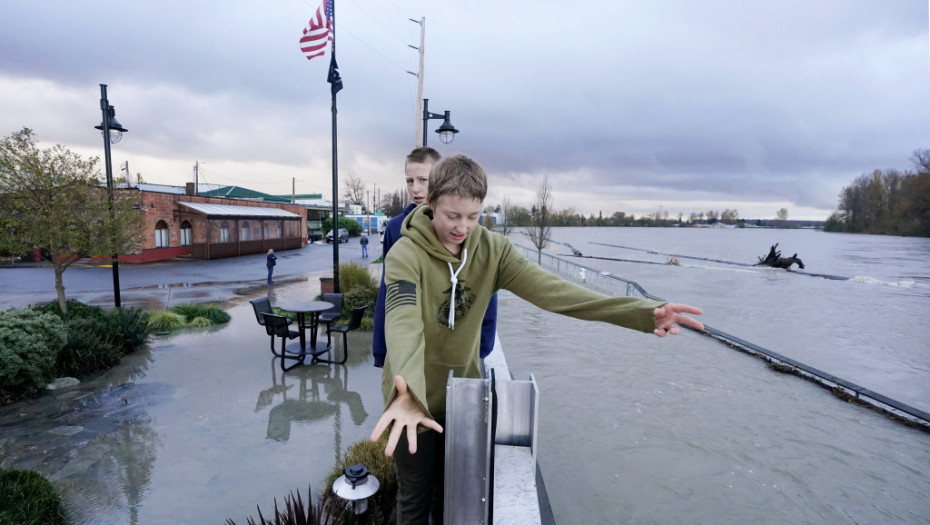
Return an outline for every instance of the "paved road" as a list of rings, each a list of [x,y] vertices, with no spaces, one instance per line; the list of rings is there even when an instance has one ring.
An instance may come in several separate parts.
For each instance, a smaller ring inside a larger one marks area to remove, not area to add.
[[[184,302],[221,302],[237,295],[236,290],[266,287],[265,254],[256,254],[246,256],[206,261],[190,260],[175,260],[144,264],[121,264],[119,268],[121,302],[123,306],[137,306],[151,310],[169,307]],[[0,310],[48,302],[56,300],[53,271],[47,264],[0,264]],[[108,308],[113,307],[113,291],[112,270],[109,265],[85,264],[78,261],[63,273],[66,297]],[[277,252],[278,258],[274,279],[276,284],[309,279],[332,274],[332,244],[312,243],[301,249]],[[369,246],[370,258],[362,259],[358,238],[352,238],[349,243],[340,245],[340,262],[368,263],[380,256],[377,245]]]

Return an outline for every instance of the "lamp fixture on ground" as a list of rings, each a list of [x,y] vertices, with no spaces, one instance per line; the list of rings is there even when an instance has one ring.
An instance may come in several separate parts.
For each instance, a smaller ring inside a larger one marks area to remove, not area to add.
[[[333,482],[332,489],[337,496],[346,501],[347,506],[351,507],[354,514],[358,515],[368,511],[368,499],[375,495],[380,487],[380,483],[375,476],[371,475],[367,468],[361,464],[357,464],[344,469],[343,474]]]
[[[451,111],[446,111],[442,114],[430,113],[428,109],[428,99],[423,99],[423,142],[422,146],[427,146],[427,126],[428,120],[435,119],[444,119],[443,123],[435,132],[440,135],[440,140],[444,145],[453,142],[455,134],[459,132],[450,121]]]
[[[120,142],[123,133],[128,131],[115,119],[115,108],[109,104],[107,97],[107,84],[100,84],[101,93],[100,106],[102,113],[102,123],[94,128],[101,130],[104,139],[105,167],[108,198],[108,205],[110,220],[113,221],[113,183],[112,166],[110,144]],[[118,256],[115,252],[112,256],[112,265],[114,296],[114,304],[117,309],[121,306],[119,283]]]

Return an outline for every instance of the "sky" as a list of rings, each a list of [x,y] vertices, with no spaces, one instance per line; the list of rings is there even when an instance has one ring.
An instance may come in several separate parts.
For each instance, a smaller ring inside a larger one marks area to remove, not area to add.
[[[434,131],[442,120],[429,120],[429,143],[444,155],[463,153],[476,159],[489,174],[487,204],[530,205],[544,176],[549,175],[555,209],[591,215],[667,213],[671,216],[736,208],[743,219],[773,219],[785,207],[791,219],[824,220],[836,209],[841,189],[874,169],[910,170],[913,151],[930,148],[930,2],[922,0],[785,0],[778,2],[659,0],[496,1],[336,0],[336,53],[345,88],[337,96],[338,179],[355,176],[381,195],[404,188],[403,163],[423,122],[417,111],[417,71],[420,25],[409,20],[426,18],[424,92],[433,114],[448,110],[458,132],[453,143],[442,145]],[[82,155],[103,157],[99,84],[108,84],[108,99],[128,133],[111,149],[115,174],[124,161],[147,182],[180,185],[192,180],[193,164],[199,163],[200,182],[237,185],[273,194],[318,193],[332,197],[332,112],[327,74],[329,55],[308,60],[300,53],[298,38],[320,3],[311,0],[217,1],[4,0],[0,6],[0,137],[31,127],[44,148],[58,143]]]

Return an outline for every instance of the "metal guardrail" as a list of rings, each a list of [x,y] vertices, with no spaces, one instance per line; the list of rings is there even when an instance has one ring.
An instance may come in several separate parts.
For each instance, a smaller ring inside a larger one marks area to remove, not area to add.
[[[909,405],[770,350],[704,324],[706,329],[702,333],[725,343],[732,347],[765,360],[778,370],[793,373],[818,384],[845,398],[855,401],[893,416],[908,423],[915,424],[925,430],[930,430],[930,413]],[[634,296],[663,301],[663,299],[650,294],[636,282],[547,254],[543,254],[538,258],[540,266],[560,275],[567,280],[581,284],[613,296]],[[537,261],[538,252],[534,249],[513,243],[530,261]]]

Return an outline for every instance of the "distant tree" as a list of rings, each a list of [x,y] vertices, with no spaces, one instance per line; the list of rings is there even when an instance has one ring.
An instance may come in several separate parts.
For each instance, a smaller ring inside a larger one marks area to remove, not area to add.
[[[609,220],[611,226],[629,226],[629,219],[624,212],[620,211],[615,211],[611,216]]]
[[[344,188],[343,193],[343,197],[349,200],[351,203],[363,205],[366,201],[365,196],[365,184],[360,178],[354,175],[350,175],[345,179],[342,182]]]
[[[507,221],[511,228],[531,226],[532,220],[530,210],[521,206],[513,206],[509,211],[509,215]]]
[[[389,217],[399,216],[403,211],[407,204],[407,194],[406,190],[399,190],[387,194],[382,198],[381,207],[382,211]]]
[[[511,214],[513,213],[513,206],[510,201],[509,197],[505,197],[502,203],[495,208],[499,216],[497,227],[497,231],[506,237],[508,235],[513,231]]]
[[[548,244],[550,240],[552,232],[552,219],[551,215],[552,205],[552,201],[551,186],[549,180],[548,171],[537,190],[535,200],[531,210],[531,225],[525,228],[524,232],[537,250],[537,263],[541,263],[541,252]]]
[[[779,228],[787,228],[788,212],[787,208],[782,208],[777,211],[776,216],[777,223]]]
[[[720,220],[725,224],[736,224],[738,220],[738,211],[735,209],[726,209],[721,213]]]
[[[718,213],[714,210],[710,210],[706,212],[707,223],[711,224],[715,224],[718,220]]]
[[[54,271],[55,287],[60,309],[67,313],[67,301],[62,275],[75,260],[89,256],[102,256],[131,251],[137,245],[141,232],[141,214],[133,208],[132,197],[116,191],[111,207],[108,201],[108,192],[100,186],[102,182],[96,167],[99,158],[84,159],[60,145],[45,149],[38,149],[32,129],[24,129],[0,140],[0,190],[4,232],[4,248],[13,253],[39,252],[51,262]]]

